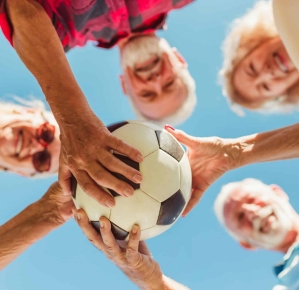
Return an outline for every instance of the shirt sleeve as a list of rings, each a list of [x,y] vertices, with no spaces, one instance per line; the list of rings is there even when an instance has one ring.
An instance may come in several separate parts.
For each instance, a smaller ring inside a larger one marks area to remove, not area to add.
[[[6,8],[6,0],[0,0],[0,26],[3,33],[6,38],[10,43],[13,47],[12,34],[12,28],[9,20],[8,15]]]

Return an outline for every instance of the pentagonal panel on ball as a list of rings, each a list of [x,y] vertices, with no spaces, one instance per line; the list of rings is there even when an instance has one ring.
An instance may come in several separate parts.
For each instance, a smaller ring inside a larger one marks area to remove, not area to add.
[[[165,130],[160,130],[156,131],[156,134],[158,141],[160,149],[161,149],[170,155],[174,158],[179,162],[182,158],[184,156],[185,152],[183,148],[177,140],[169,133]]]
[[[90,221],[99,221],[100,216],[104,216],[108,218],[110,217],[110,209],[98,203],[97,201],[86,194],[78,184],[76,187],[76,194],[74,200],[75,205],[77,209],[78,209],[82,208],[86,213]]]
[[[153,129],[141,125],[135,124],[130,124],[130,123],[126,125],[119,128],[113,132],[113,135],[129,144],[130,145],[138,149],[141,153],[144,158],[146,156],[158,149],[159,147],[155,132]]]
[[[130,232],[134,224],[138,224],[141,230],[154,226],[156,224],[160,209],[160,203],[146,194],[140,190],[135,190],[133,197],[127,197],[119,196],[115,198],[115,206],[111,210],[110,220],[116,225],[126,231]]]
[[[159,149],[146,157],[140,165],[140,171],[143,176],[143,181],[140,185],[140,189],[158,201],[162,202],[178,191],[180,187],[180,174],[179,163],[173,158],[170,155]]]
[[[187,202],[190,200],[192,187],[192,176],[191,167],[187,155],[185,154],[182,159],[179,163],[180,169],[180,189],[183,195],[186,202]]]

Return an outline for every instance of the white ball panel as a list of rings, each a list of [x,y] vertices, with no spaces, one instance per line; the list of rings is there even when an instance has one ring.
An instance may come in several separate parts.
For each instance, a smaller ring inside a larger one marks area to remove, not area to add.
[[[139,124],[127,124],[123,126],[114,131],[112,134],[118,138],[121,139],[130,145],[138,149],[144,157],[157,150],[159,147],[158,141],[156,136],[155,131],[150,128],[143,126]]]
[[[180,188],[185,200],[187,204],[191,196],[192,184],[192,174],[190,165],[189,160],[186,154],[185,154],[179,163],[180,169]]]
[[[160,202],[162,202],[178,191],[180,188],[180,174],[179,163],[172,157],[170,155],[159,149],[146,157],[140,164],[140,171],[144,178],[143,182],[140,185],[140,189],[152,197]]]
[[[78,184],[77,186],[76,195],[76,199],[73,199],[76,207],[78,209],[82,208],[86,213],[90,221],[99,221],[100,216],[106,216],[104,217],[110,218],[110,209],[98,203],[97,201],[90,197],[85,193],[84,192]]]
[[[140,240],[146,240],[152,238],[161,234],[170,228],[173,225],[163,226],[156,225],[152,227],[141,231],[141,236]],[[128,240],[128,237],[127,238]]]
[[[112,222],[126,231],[130,231],[135,223],[139,225],[141,229],[145,229],[151,227],[155,225],[157,221],[160,209],[161,204],[140,190],[136,190],[131,198],[119,196],[115,198],[116,205],[111,210],[111,214],[110,218],[111,222]]]
[[[137,124],[150,128],[154,130],[163,130],[163,128],[155,124],[148,122],[144,121],[132,120],[127,121],[131,124]]]

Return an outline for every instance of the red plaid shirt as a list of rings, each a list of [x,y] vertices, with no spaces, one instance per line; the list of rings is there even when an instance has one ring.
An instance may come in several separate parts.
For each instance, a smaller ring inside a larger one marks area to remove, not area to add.
[[[89,40],[98,42],[98,46],[104,48],[109,48],[116,44],[119,40],[127,36],[133,32],[139,32],[146,33],[163,28],[168,12],[174,9],[179,9],[194,0],[37,0],[44,8],[51,20],[66,51],[76,46],[84,46]],[[0,25],[5,36],[12,43],[12,29],[6,11],[6,0],[0,0]]]

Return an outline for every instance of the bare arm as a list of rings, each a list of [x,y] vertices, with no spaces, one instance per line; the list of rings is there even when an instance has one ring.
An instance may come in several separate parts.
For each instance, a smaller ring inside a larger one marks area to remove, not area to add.
[[[66,58],[59,38],[47,14],[41,5],[33,0],[7,0],[7,6],[9,17],[13,27],[13,44],[20,58],[35,77],[40,85],[59,125],[61,134],[61,154],[59,172],[59,179],[65,194],[70,194],[70,179],[73,174],[84,191],[104,206],[111,207],[115,205],[113,197],[106,193],[99,185],[113,189],[121,195],[128,196],[132,195],[134,190],[129,184],[113,176],[110,172],[119,173],[135,183],[140,183],[142,179],[140,172],[121,162],[111,154],[111,149],[119,152],[139,163],[143,158],[140,152],[112,135],[101,121],[92,111],[82,91],[77,83]]]
[[[61,225],[72,216],[71,208],[73,204],[70,197],[62,196],[61,192],[61,188],[58,183],[54,183],[48,190],[46,194],[38,201],[30,205],[25,209],[6,223],[0,227],[0,271],[33,244]]]

